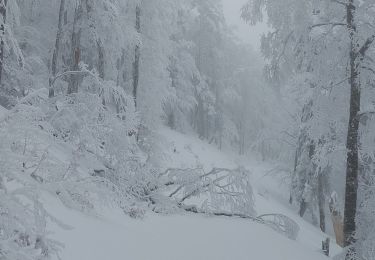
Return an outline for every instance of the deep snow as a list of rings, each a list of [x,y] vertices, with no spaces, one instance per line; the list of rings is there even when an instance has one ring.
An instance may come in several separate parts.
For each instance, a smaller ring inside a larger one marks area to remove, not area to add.
[[[207,169],[214,167],[236,167],[240,162],[252,171],[254,185],[256,210],[258,214],[271,213],[281,213],[290,217],[300,225],[300,232],[296,241],[292,241],[264,225],[248,220],[235,218],[204,216],[191,214],[177,215],[158,215],[148,212],[143,220],[135,220],[126,216],[118,210],[104,207],[100,213],[100,217],[86,216],[80,213],[67,209],[58,201],[47,196],[45,200],[45,205],[50,212],[65,223],[73,227],[73,230],[64,230],[52,224],[50,228],[54,231],[53,238],[64,243],[65,247],[60,254],[62,260],[194,260],[243,260],[247,259],[266,260],[312,260],[327,259],[320,250],[321,242],[326,236],[315,227],[298,217],[287,203],[287,189],[274,178],[267,174],[273,167],[254,161],[244,160],[218,151],[215,147],[201,142],[199,139],[186,136],[164,128],[160,135],[160,142],[165,142],[165,151],[162,157],[166,167],[189,167],[200,165]],[[341,251],[331,243],[332,256]]]

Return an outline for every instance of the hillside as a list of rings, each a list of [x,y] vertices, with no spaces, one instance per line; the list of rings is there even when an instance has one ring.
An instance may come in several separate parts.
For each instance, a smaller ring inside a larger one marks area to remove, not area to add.
[[[286,205],[287,193],[283,193],[282,185],[280,190],[274,190],[275,185],[266,185],[269,181],[262,181],[262,176],[272,167],[253,161],[246,166],[252,168],[255,192],[255,207],[258,214],[277,213],[285,214],[293,219],[299,224],[300,230],[296,241],[291,240],[264,225],[246,219],[208,216],[185,213],[166,215],[147,212],[144,218],[136,220],[130,218],[114,208],[103,208],[99,217],[88,216],[65,208],[60,202],[47,197],[45,203],[47,207],[56,217],[63,216],[64,223],[72,226],[73,230],[64,230],[54,226],[53,238],[64,243],[65,247],[61,254],[62,259],[77,260],[87,259],[94,260],[108,259],[113,260],[127,259],[140,260],[233,260],[251,259],[268,260],[327,259],[320,250],[321,241],[327,237],[315,227],[301,219],[295,214],[293,210],[283,205],[283,200]],[[195,138],[188,137],[165,128],[159,136],[163,137],[167,136],[170,144],[164,152],[165,164],[171,166],[192,167],[196,164],[202,164],[206,167],[235,167],[236,160]],[[333,255],[341,251],[332,244],[331,249]],[[286,196],[276,198],[275,194]]]
[[[0,0],[0,260],[243,260],[305,260],[316,259],[375,260],[375,27],[375,9],[374,0],[105,0]],[[326,255],[329,239],[331,253]]]

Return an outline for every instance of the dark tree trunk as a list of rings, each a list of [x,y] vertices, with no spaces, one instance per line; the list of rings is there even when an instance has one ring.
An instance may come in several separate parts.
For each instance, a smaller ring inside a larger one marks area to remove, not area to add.
[[[55,46],[52,59],[51,68],[51,75],[49,81],[49,98],[51,98],[55,96],[53,85],[52,86],[53,79],[56,75],[57,71],[57,62],[59,54],[61,44],[61,40],[63,31],[62,29],[63,25],[65,6],[65,0],[61,0],[60,3],[59,13],[58,22],[58,28],[56,37]]]
[[[300,217],[303,217],[307,209],[308,204],[307,203],[303,198],[300,204],[300,208],[299,213]]]
[[[79,70],[79,66],[81,54],[80,42],[81,34],[81,28],[79,28],[77,24],[81,18],[82,13],[83,11],[82,7],[82,3],[80,3],[75,11],[73,29],[71,44],[72,52],[72,58],[71,71],[77,71]],[[78,89],[79,81],[80,76],[75,74],[71,75],[71,76],[68,88],[68,94],[77,93],[78,93]]]
[[[328,237],[326,240],[322,241],[322,249],[323,253],[327,256],[329,256],[330,252],[330,240]]]
[[[313,209],[311,205],[311,201],[306,202],[306,201],[303,197],[300,204],[300,208],[299,213],[301,217],[303,217],[308,207],[310,206],[311,211],[313,218],[313,222],[314,220],[314,214]],[[314,141],[310,141],[309,148],[309,158],[311,162],[315,153],[315,145]],[[310,173],[311,177],[314,174],[316,166],[315,168],[314,164],[313,167],[309,169],[308,169]],[[308,181],[307,184],[309,184]]]
[[[99,41],[98,39],[97,43],[98,51],[98,67],[99,77],[102,79],[106,78],[105,77],[105,53],[104,49],[103,44],[100,39]]]
[[[320,172],[318,178],[318,201],[319,211],[320,229],[324,232],[326,232],[325,215],[325,205],[324,186],[324,177],[322,172]]]
[[[137,96],[139,81],[139,71],[140,55],[141,55],[139,42],[135,47],[134,59],[133,68],[133,90],[132,92],[135,104],[136,108],[137,106]],[[141,32],[141,9],[139,5],[137,5],[136,10],[136,19],[135,28],[138,34],[142,33]]]
[[[294,183],[293,177],[294,179],[297,173],[297,169],[300,153],[301,141],[301,135],[298,140],[297,148],[295,152],[294,159],[294,163],[293,174],[291,183],[290,194],[289,202],[292,206],[293,203],[293,199]]]
[[[197,110],[197,130],[199,137],[199,138],[204,139],[205,137],[205,123],[204,108],[203,101],[202,101],[200,96],[198,96],[198,98],[197,103],[198,101]]]
[[[356,28],[354,20],[354,17],[356,9],[354,5],[354,0],[348,0],[347,7],[347,24],[350,40],[350,76],[349,80],[351,92],[350,97],[350,113],[346,149],[347,147],[347,158],[346,181],[345,199],[344,222],[344,246],[349,248],[346,259],[352,259],[351,257],[355,254],[355,250],[352,246],[355,242],[356,220],[357,202],[358,180],[359,158],[358,152],[359,122],[358,114],[360,110],[361,93],[360,88],[359,67],[357,47],[356,36]]]
[[[4,55],[5,35],[5,29],[6,17],[7,13],[6,12],[7,4],[7,0],[0,0],[0,14],[1,18],[0,23],[0,35],[1,39],[0,40],[0,86],[3,82],[3,78],[4,62]]]

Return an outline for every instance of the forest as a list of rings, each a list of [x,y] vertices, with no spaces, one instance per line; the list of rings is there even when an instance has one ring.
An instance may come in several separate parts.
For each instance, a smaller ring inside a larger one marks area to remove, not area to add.
[[[309,259],[375,260],[375,100],[375,0],[226,0],[228,4],[241,3],[236,14],[250,33],[259,25],[265,27],[256,47],[241,39],[237,28],[229,23],[223,0],[0,0],[0,260],[121,260],[182,260]]]

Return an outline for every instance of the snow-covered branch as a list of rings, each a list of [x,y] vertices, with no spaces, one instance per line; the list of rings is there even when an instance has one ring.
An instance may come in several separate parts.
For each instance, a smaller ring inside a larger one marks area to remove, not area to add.
[[[252,188],[249,179],[250,173],[242,168],[234,169],[218,168],[214,168],[206,173],[201,167],[196,169],[169,169],[161,174],[162,178],[168,180],[163,182],[165,192],[169,194],[168,197],[172,199],[180,207],[185,208],[184,203],[192,199],[200,198],[201,201],[198,206],[196,205],[192,208],[200,208],[200,210],[207,213],[219,211],[219,212],[226,211],[235,214],[254,215]]]
[[[346,23],[334,22],[330,22],[328,23],[323,23],[315,24],[310,27],[310,29],[313,29],[318,27],[327,26],[333,26],[331,27],[340,26],[344,26],[348,25]]]
[[[358,52],[362,57],[365,56],[365,55],[367,51],[371,46],[375,40],[375,34],[372,35],[368,38],[366,40],[362,47],[360,48]]]

